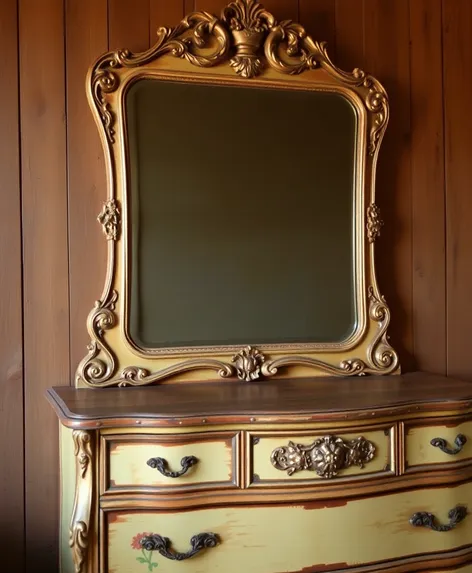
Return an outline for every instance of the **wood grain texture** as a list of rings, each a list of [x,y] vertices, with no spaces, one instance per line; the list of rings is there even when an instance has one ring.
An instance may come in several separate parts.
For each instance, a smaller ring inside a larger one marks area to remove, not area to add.
[[[472,3],[468,0],[444,0],[443,5],[445,138],[447,233],[447,342],[448,374],[459,375],[472,379],[471,347],[470,326],[472,322],[472,306],[470,302],[472,282],[472,194],[471,190],[472,174],[472,117],[468,110],[472,97]]]
[[[365,66],[385,87],[389,96],[391,108],[391,118],[379,156],[377,184],[377,203],[380,207],[385,224],[380,239],[376,244],[376,264],[381,292],[386,296],[387,302],[393,310],[390,331],[393,345],[400,354],[403,369],[411,370],[413,366],[412,301],[412,222],[410,103],[409,0],[365,0],[364,16],[365,36]]]
[[[58,384],[69,384],[69,306],[68,289],[66,151],[63,5],[62,0],[20,0],[19,7],[20,60],[20,86],[23,228],[24,284],[25,432],[26,570],[55,571],[57,567],[58,491],[58,440],[57,423],[44,400],[44,392],[54,378]]]
[[[134,4],[118,0],[1,0],[0,5],[0,44],[6,56],[0,65],[0,77],[8,88],[2,92],[0,174],[0,243],[3,263],[0,280],[0,419],[2,459],[10,459],[0,470],[0,521],[8,551],[3,553],[4,566],[14,554],[15,563],[8,570],[22,571],[19,544],[23,544],[23,392],[25,401],[27,558],[29,566],[54,572],[56,563],[57,453],[57,425],[43,397],[46,386],[68,384],[89,343],[84,320],[103,288],[106,248],[96,216],[106,195],[105,169],[98,134],[85,97],[85,73],[96,57],[110,47],[141,49],[154,42],[158,25],[176,25],[186,12],[203,9],[219,14],[227,0],[139,0]],[[472,2],[462,0],[299,0],[300,11],[295,0],[268,0],[264,3],[279,18],[296,18],[319,40],[329,40],[329,52],[336,64],[348,70],[358,66],[375,73],[390,93],[392,115],[379,165],[378,198],[386,224],[377,248],[380,286],[392,310],[392,342],[399,350],[405,371],[415,363],[424,369],[472,379],[469,334],[472,312],[469,300],[472,284],[471,116],[466,111],[472,96]],[[24,280],[21,284],[20,207],[18,165],[21,155]],[[18,119],[16,73],[20,53],[20,123]],[[21,302],[24,306],[24,349],[21,345]],[[24,392],[22,385],[22,354],[25,362]],[[69,327],[69,280],[72,319]],[[444,98],[441,94],[441,74],[444,81]]]
[[[106,242],[96,218],[107,196],[105,166],[98,132],[86,99],[85,79],[88,69],[98,57],[108,49],[107,0],[66,0],[66,38],[67,78],[66,87],[67,101],[68,187],[69,211],[69,251],[70,309],[71,328],[70,332],[71,364],[70,381],[74,379],[76,367],[85,354],[89,338],[85,325],[86,319],[96,300],[100,297],[105,280],[106,258]]]
[[[23,457],[24,451],[23,428],[23,359],[22,336],[22,294],[21,213],[20,182],[18,80],[18,45],[17,0],[4,0],[0,5],[0,51],[8,56],[0,59],[0,77],[8,88],[3,91],[0,109],[0,190],[1,203],[0,214],[0,251],[3,255],[0,270],[0,456],[1,461],[0,468],[0,552],[5,570],[22,572],[24,565],[24,470]]]
[[[442,54],[441,0],[418,0],[410,3],[411,111],[411,133],[412,239],[413,259],[412,263],[413,293],[412,308],[414,357],[418,368],[438,373],[446,373],[446,344],[445,235],[444,165]]]
[[[149,47],[150,37],[150,28],[149,24],[150,20],[150,0],[134,0],[132,3],[127,0],[108,0],[108,16],[109,48],[112,50],[126,48],[136,52],[144,51]]]
[[[364,0],[335,0],[335,16],[336,46],[337,50],[336,57],[336,65],[347,71],[352,71],[355,67],[364,68],[365,59],[364,46]]]
[[[150,30],[150,45],[153,45],[156,41],[157,37],[156,35],[158,28],[163,26],[170,27],[176,26],[185,15],[195,9],[194,1],[182,0],[164,1],[160,0],[150,0],[150,18],[149,22]]]
[[[336,6],[334,0],[299,0],[299,19],[307,31],[307,33],[311,35],[315,41],[328,42],[328,53],[333,61],[336,61]]]
[[[194,418],[197,425],[211,423],[251,423],[268,422],[262,418],[269,416],[271,422],[283,422],[282,418],[304,416],[303,421],[307,422],[309,417],[316,421],[336,421],[338,413],[342,420],[354,418],[371,420],[388,412],[397,413],[417,412],[427,408],[446,410],[458,407],[468,409],[472,400],[472,383],[449,379],[445,377],[418,373],[388,377],[377,376],[352,378],[325,378],[254,382],[249,384],[237,382],[231,383],[192,383],[185,386],[171,384],[145,388],[111,388],[106,390],[78,389],[69,387],[55,388],[47,394],[63,424],[94,429],[98,420],[104,425],[123,425],[123,420],[140,420],[139,425],[158,425],[166,422],[179,427],[179,418],[190,426],[189,418]]]

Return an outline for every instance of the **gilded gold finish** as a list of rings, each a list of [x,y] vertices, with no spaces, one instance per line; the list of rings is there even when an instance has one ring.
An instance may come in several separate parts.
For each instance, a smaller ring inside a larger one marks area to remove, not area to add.
[[[380,208],[376,204],[372,204],[368,207],[367,214],[367,234],[369,242],[373,243],[380,235],[381,228],[384,224],[380,216]]]
[[[97,218],[98,222],[102,225],[103,231],[107,239],[115,241],[118,239],[120,231],[121,215],[116,199],[112,199],[105,202],[101,211]]]
[[[263,6],[254,0],[236,0],[228,5],[222,12],[222,19],[229,27],[232,33],[234,46],[236,50],[236,55],[230,60],[230,64],[237,74],[245,78],[251,78],[257,76],[262,72],[264,65],[263,59],[259,55],[265,36],[270,29],[276,24],[274,17],[262,7]]]
[[[337,476],[340,471],[354,465],[363,468],[365,464],[372,460],[375,454],[375,446],[369,441],[362,437],[346,442],[341,438],[334,436],[328,436],[315,440],[312,444],[307,446],[290,441],[288,445],[277,448],[271,454],[272,465],[278,470],[285,471],[290,476],[299,471],[306,470],[313,471],[319,476],[326,479],[330,479]]]
[[[231,359],[235,366],[238,378],[248,382],[259,379],[261,373],[261,368],[265,361],[264,355],[257,349],[250,346],[246,346]]]
[[[379,147],[389,119],[388,99],[384,89],[376,79],[356,67],[351,73],[340,70],[330,60],[325,43],[314,41],[300,24],[289,21],[278,21],[255,0],[236,0],[223,9],[220,19],[204,11],[189,14],[176,28],[158,28],[156,45],[144,52],[135,54],[126,49],[103,54],[88,73],[88,97],[101,133],[108,169],[108,199],[99,217],[109,244],[108,272],[103,294],[88,317],[88,329],[91,340],[87,354],[78,367],[76,385],[93,387],[149,385],[174,376],[184,380],[202,380],[212,373],[219,378],[238,378],[248,381],[282,375],[301,376],[325,374],[339,376],[399,373],[398,355],[388,343],[387,330],[391,314],[377,286],[374,256],[375,242],[381,227],[380,213],[375,203],[375,171]],[[357,330],[349,339],[339,343],[302,343],[262,345],[258,350],[232,346],[144,349],[135,345],[128,332],[129,294],[128,290],[130,221],[128,217],[127,163],[128,157],[123,102],[126,91],[132,83],[144,77],[186,82],[196,81],[213,84],[250,85],[273,89],[297,89],[331,91],[345,96],[355,109],[358,117],[355,194],[356,296]]]
[[[86,570],[87,553],[89,541],[92,495],[94,485],[92,464],[93,460],[92,439],[92,435],[89,431],[75,430],[72,435],[74,443],[74,453],[76,460],[76,488],[73,513],[70,526],[69,537],[69,545],[72,551],[75,573],[84,573]]]

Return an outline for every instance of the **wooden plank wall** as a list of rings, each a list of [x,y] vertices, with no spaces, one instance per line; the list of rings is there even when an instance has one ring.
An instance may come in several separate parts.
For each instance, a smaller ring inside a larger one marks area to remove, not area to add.
[[[85,97],[84,82],[87,68],[103,50],[124,47],[142,51],[152,44],[158,25],[172,25],[193,8],[219,12],[226,0],[37,0],[1,0],[0,5],[1,91],[0,120],[0,245],[2,260],[0,275],[0,552],[5,571],[57,571],[58,447],[56,421],[43,396],[47,386],[69,384],[76,365],[84,353],[87,340],[85,319],[103,285],[106,246],[95,218],[105,194],[105,170],[98,137]],[[471,350],[472,292],[472,116],[467,108],[472,100],[472,0],[266,0],[266,6],[280,19],[299,19],[317,39],[328,40],[332,57],[344,68],[362,67],[374,73],[385,85],[391,98],[392,116],[379,163],[378,198],[386,224],[378,249],[379,280],[393,312],[391,336],[406,370],[417,368],[472,379]]]

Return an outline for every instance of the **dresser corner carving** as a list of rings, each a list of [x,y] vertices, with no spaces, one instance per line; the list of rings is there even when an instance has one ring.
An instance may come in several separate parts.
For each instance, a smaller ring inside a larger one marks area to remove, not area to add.
[[[271,463],[277,470],[286,471],[289,476],[304,470],[313,471],[319,476],[325,479],[331,479],[337,476],[339,472],[352,466],[363,467],[374,458],[376,449],[374,444],[362,437],[347,441],[339,437],[330,435],[318,439],[309,445],[297,444],[291,441],[287,445],[276,448],[271,455]]]
[[[74,445],[74,454],[76,462],[76,479],[74,505],[72,515],[69,532],[69,545],[72,552],[75,573],[86,573],[87,553],[89,544],[92,504],[94,481],[94,442],[92,433],[84,430],[75,430],[71,433]]]

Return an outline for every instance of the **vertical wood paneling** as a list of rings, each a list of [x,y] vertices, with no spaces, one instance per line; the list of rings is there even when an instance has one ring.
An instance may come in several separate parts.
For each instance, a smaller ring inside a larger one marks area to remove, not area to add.
[[[168,27],[173,27],[177,25],[184,16],[186,14],[194,10],[194,0],[191,0],[190,6],[188,0],[177,0],[162,2],[162,0],[150,0],[150,45],[153,45],[156,41],[156,35],[158,28],[163,26]]]
[[[89,340],[86,328],[86,319],[95,302],[100,296],[104,284],[106,263],[106,243],[97,220],[97,216],[107,195],[106,187],[105,166],[98,132],[86,99],[85,80],[87,70],[97,58],[108,49],[107,0],[66,0],[67,113],[69,225],[69,247],[71,319],[71,382],[80,359],[84,357]]]
[[[263,6],[274,15],[277,21],[290,20],[299,21],[299,17],[298,0],[263,0]]]
[[[22,572],[24,567],[24,477],[23,404],[23,366],[22,333],[21,210],[20,189],[18,83],[18,43],[17,0],[3,0],[0,4],[0,52],[5,55],[0,61],[0,77],[8,88],[3,90],[0,111],[0,193],[1,200],[0,217],[0,251],[2,255],[2,263],[0,267],[0,459],[0,553],[4,570]]]
[[[335,0],[336,47],[337,51],[336,56],[336,65],[341,68],[347,71],[351,71],[355,68],[364,68],[364,0]]]
[[[411,35],[411,126],[412,139],[411,156],[412,195],[413,281],[413,294],[412,309],[415,361],[419,369],[439,373],[446,373],[446,312],[445,269],[444,146],[443,113],[441,0],[416,0],[410,3]]]
[[[226,0],[195,0],[195,9],[198,11],[206,11],[219,16],[223,7],[225,7],[229,2]]]
[[[56,571],[57,567],[58,489],[58,444],[57,421],[44,396],[45,390],[53,384],[60,385],[69,383],[69,337],[66,157],[63,6],[62,0],[19,0],[20,65],[20,87],[23,229],[24,279],[25,434],[26,570]]]
[[[85,97],[85,75],[90,65],[105,49],[126,47],[139,52],[154,43],[158,25],[175,25],[193,9],[219,13],[229,0],[105,0],[1,0],[0,5],[0,46],[5,57],[0,64],[0,77],[9,88],[3,92],[0,110],[0,195],[0,243],[3,265],[0,271],[0,424],[1,459],[9,461],[0,467],[0,533],[3,567],[9,571],[23,571],[22,550],[26,534],[26,570],[57,571],[58,465],[57,421],[43,397],[46,386],[70,383],[78,362],[84,355],[88,341],[85,318],[102,291],[107,247],[96,218],[106,194],[105,168],[98,133]],[[379,282],[392,310],[392,341],[399,350],[404,369],[419,368],[472,379],[469,330],[472,319],[472,305],[468,304],[472,287],[472,118],[467,112],[472,95],[472,1],[466,0],[268,0],[262,3],[279,19],[298,19],[315,39],[329,41],[329,53],[337,65],[348,70],[360,66],[378,77],[389,92],[392,116],[379,160],[378,199],[386,224],[377,248]],[[23,285],[21,271],[21,237],[23,241]],[[24,343],[21,347],[23,303]],[[19,193],[20,156],[22,187]]]
[[[132,3],[127,0],[108,0],[108,14],[109,48],[112,50],[126,48],[136,52],[144,51],[149,47],[150,37],[150,4],[149,0],[135,0]]]
[[[411,370],[413,363],[412,305],[412,222],[411,209],[412,205],[410,143],[410,101],[409,0],[365,0],[364,18],[365,38],[365,68],[379,78],[388,91],[391,107],[391,116],[385,139],[381,149],[378,167],[377,188],[377,199],[385,224],[381,237],[376,244],[376,261],[381,292],[385,294],[388,303],[392,310],[392,325],[390,330],[393,344],[399,351],[404,370]]]
[[[446,177],[447,225],[447,342],[448,374],[472,379],[471,352],[472,348],[470,332],[472,321],[472,305],[470,301],[472,288],[472,117],[469,111],[472,98],[472,4],[469,0],[443,0],[444,29],[444,69]]]
[[[299,17],[302,24],[315,41],[322,41],[328,43],[328,53],[331,59],[336,60],[336,6],[334,0],[299,0]]]

